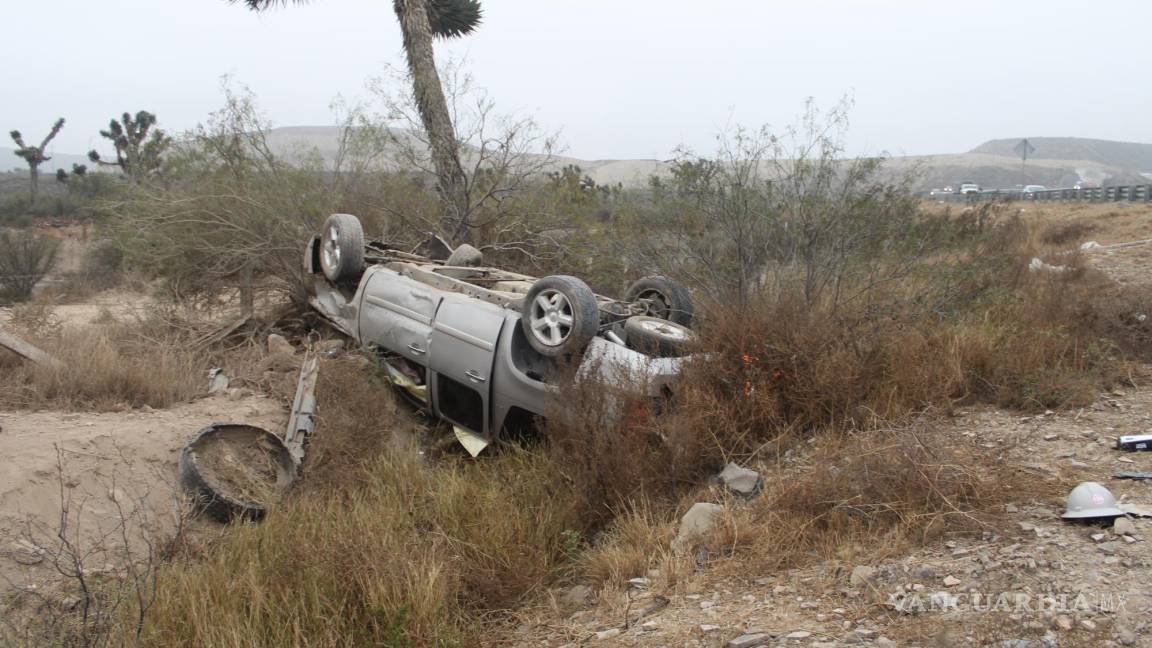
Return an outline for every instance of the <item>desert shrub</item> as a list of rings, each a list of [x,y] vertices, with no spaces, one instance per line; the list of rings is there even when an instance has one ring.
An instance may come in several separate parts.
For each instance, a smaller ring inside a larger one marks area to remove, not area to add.
[[[24,301],[30,298],[34,287],[51,269],[55,261],[57,249],[59,245],[57,239],[28,230],[0,230],[0,301]]]

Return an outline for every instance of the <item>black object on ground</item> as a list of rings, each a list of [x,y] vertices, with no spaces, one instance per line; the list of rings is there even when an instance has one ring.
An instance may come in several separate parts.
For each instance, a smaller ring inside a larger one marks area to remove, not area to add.
[[[233,423],[214,423],[200,431],[184,449],[180,458],[181,483],[193,497],[200,510],[223,522],[227,522],[237,518],[255,520],[264,517],[269,505],[275,503],[296,477],[296,465],[288,449],[276,435],[255,426]]]

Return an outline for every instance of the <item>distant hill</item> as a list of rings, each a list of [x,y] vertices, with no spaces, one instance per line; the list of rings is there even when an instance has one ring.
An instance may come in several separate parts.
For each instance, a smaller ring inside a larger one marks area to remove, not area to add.
[[[973,181],[986,188],[1011,188],[1018,184],[1040,184],[1050,187],[1069,187],[1084,179],[1111,185],[1147,183],[1152,179],[1152,144],[1073,138],[1038,137],[1029,139],[1037,150],[1029,160],[1026,170],[1022,170],[1019,158],[1013,150],[1020,138],[990,140],[967,153],[895,157],[889,159],[884,168],[888,177],[897,181],[912,172],[914,189],[922,190]],[[651,176],[666,176],[671,172],[668,162],[653,159],[589,160],[557,156],[547,164],[550,171],[571,164],[577,165],[597,183],[632,187],[645,186]],[[308,155],[317,155],[330,165],[337,157],[342,129],[334,126],[295,126],[272,129],[268,134],[268,143],[276,154],[291,160],[299,160]],[[87,163],[85,156],[55,152],[52,160],[41,167],[42,175],[50,177],[57,168],[71,169],[72,163]],[[27,169],[10,148],[0,148],[0,172],[14,168],[25,173]],[[396,131],[399,138],[412,137],[406,131]]]
[[[86,155],[80,155],[64,153],[50,153],[51,159],[40,166],[41,175],[53,175],[59,167],[67,171],[71,171],[73,163],[91,165]],[[0,172],[16,170],[27,171],[28,167],[24,160],[15,155],[15,149],[7,147],[0,147]]]
[[[1068,137],[1035,137],[1028,140],[1036,150],[1028,158],[1038,160],[1073,160],[1094,162],[1106,166],[1138,172],[1152,172],[1152,144]],[[973,149],[970,153],[1007,157],[1019,159],[1019,155],[1012,149],[1019,143],[1021,138],[991,140]]]

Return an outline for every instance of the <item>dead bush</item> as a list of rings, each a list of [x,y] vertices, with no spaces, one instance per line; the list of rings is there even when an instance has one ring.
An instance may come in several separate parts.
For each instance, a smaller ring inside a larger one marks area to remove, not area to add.
[[[0,302],[7,301],[21,302],[29,299],[36,284],[47,274],[54,264],[59,243],[57,239],[27,230],[17,230],[5,229],[0,231]]]
[[[1046,226],[1040,233],[1040,241],[1046,245],[1063,246],[1080,242],[1088,235],[1099,230],[1099,227],[1095,224],[1081,220],[1075,220],[1061,223],[1054,223]]]

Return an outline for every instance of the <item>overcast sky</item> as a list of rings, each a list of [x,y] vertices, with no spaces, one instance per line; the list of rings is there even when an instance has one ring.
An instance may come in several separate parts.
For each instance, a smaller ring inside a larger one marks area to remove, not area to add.
[[[730,123],[784,125],[792,123],[809,95],[826,107],[848,93],[855,98],[849,144],[853,152],[907,154],[962,152],[995,137],[1074,136],[1152,142],[1151,1],[1083,2],[1020,0],[941,2],[929,0],[484,0],[485,21],[476,35],[438,46],[438,56],[465,56],[478,84],[487,88],[502,110],[533,114],[547,128],[560,130],[569,155],[586,158],[667,158],[678,144],[710,151],[715,133]],[[365,96],[364,84],[387,63],[402,64],[400,34],[388,0],[319,0],[258,15],[223,0],[0,0],[5,35],[0,40],[0,126],[38,140],[58,115],[69,121],[54,147],[57,152],[82,153],[101,143],[97,133],[115,113],[148,109],[172,132],[192,127],[221,104],[220,77],[227,74],[252,89],[277,126],[332,124],[330,101],[339,94],[351,99]]]

